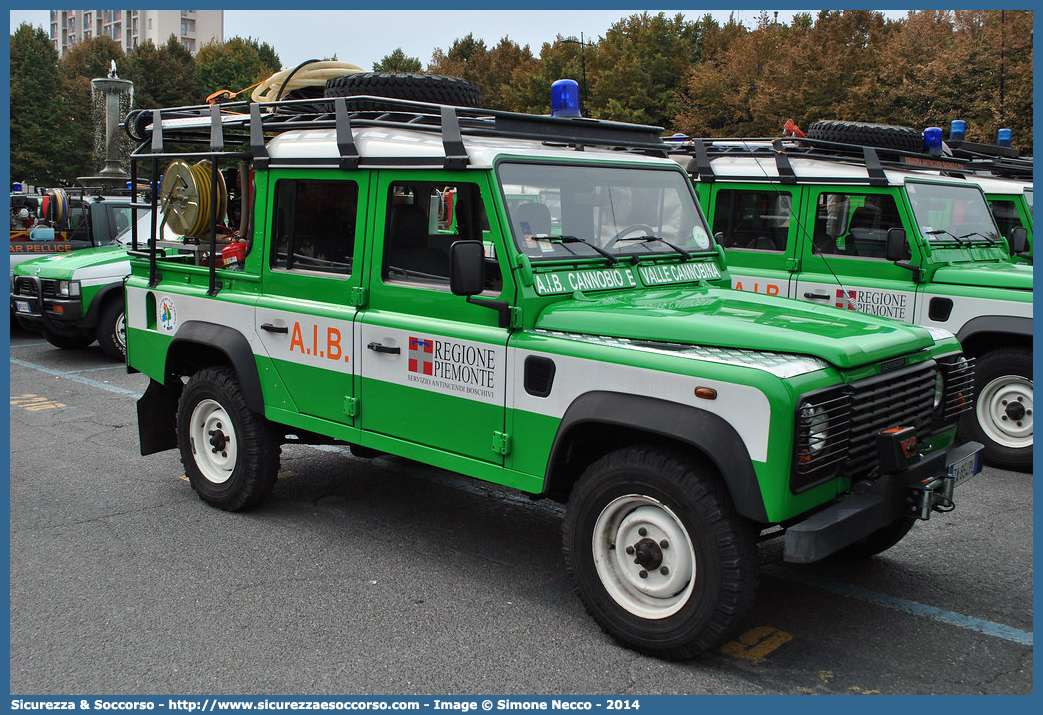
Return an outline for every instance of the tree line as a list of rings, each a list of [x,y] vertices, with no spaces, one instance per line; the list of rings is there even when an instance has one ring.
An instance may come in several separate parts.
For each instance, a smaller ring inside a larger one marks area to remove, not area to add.
[[[994,144],[999,127],[1012,128],[1016,145],[1029,154],[1032,146],[1032,12],[1019,10],[910,10],[903,19],[891,19],[871,10],[828,10],[797,14],[785,25],[764,10],[750,29],[733,17],[721,24],[708,14],[696,20],[645,12],[622,18],[598,38],[556,36],[535,51],[504,36],[491,48],[471,34],[453,40],[446,50],[436,49],[427,65],[397,48],[373,65],[376,71],[426,72],[464,77],[480,86],[486,108],[548,114],[550,86],[555,79],[571,78],[579,81],[585,116],[660,126],[669,133],[722,137],[776,136],[790,117],[803,127],[818,119],[838,119],[945,128],[953,118],[967,121],[968,140]],[[195,58],[173,38],[159,48],[148,40],[127,55],[109,37],[81,41],[61,59],[42,29],[23,24],[11,36],[11,176],[46,185],[94,172],[100,165],[89,120],[90,78],[104,76],[115,59],[120,77],[134,81],[136,108],[199,104],[218,89],[238,92],[283,68],[274,47],[258,40],[238,37],[204,46]]]

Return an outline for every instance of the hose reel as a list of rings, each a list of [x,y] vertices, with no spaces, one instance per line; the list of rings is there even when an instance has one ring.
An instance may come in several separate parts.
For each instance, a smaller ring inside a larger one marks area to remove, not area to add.
[[[212,166],[210,161],[205,159],[193,165],[181,160],[175,160],[166,168],[160,190],[161,208],[167,225],[178,235],[198,238],[208,232],[212,223],[221,223],[227,208],[228,194],[223,175],[217,171],[216,206],[211,205]]]

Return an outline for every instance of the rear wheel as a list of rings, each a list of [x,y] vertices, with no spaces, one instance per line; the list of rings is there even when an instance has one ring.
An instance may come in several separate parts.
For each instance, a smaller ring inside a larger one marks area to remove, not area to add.
[[[691,658],[718,645],[736,628],[753,603],[758,577],[757,554],[752,526],[734,513],[729,497],[713,473],[679,453],[651,447],[635,447],[615,451],[591,465],[574,488],[563,525],[565,562],[585,607],[605,631],[623,645],[648,654],[671,659]]]
[[[126,331],[124,302],[121,295],[118,300],[112,300],[103,308],[98,327],[98,342],[103,352],[112,359],[126,362]]]
[[[984,453],[986,462],[1001,468],[1027,472],[1032,470],[1033,438],[1033,397],[1031,352],[1024,348],[1015,347],[993,350],[977,357],[975,369],[975,383],[978,392],[974,410],[964,414],[961,423],[961,433],[964,437],[982,442],[985,447]]]
[[[275,483],[280,453],[279,443],[270,423],[262,416],[249,410],[233,371],[228,367],[202,369],[192,377],[182,392],[177,415],[177,432],[182,461],[191,484],[201,499],[214,506],[230,511],[245,510],[257,505],[267,497]]]

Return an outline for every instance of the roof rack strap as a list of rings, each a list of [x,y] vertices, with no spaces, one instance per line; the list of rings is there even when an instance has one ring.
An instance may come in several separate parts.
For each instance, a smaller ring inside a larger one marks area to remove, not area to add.
[[[223,127],[221,114],[219,105],[215,103],[210,107],[211,121],[211,127],[210,148],[214,151],[223,151],[224,147]]]
[[[469,162],[469,158],[463,143],[461,133],[459,121],[455,107],[449,106],[441,106],[442,141],[445,153],[445,169],[463,169]]]
[[[346,100],[343,96],[335,99],[335,120],[337,145],[341,158],[340,169],[355,169],[359,167],[360,156],[353,140],[353,136],[349,114],[346,107]]]
[[[258,104],[252,103],[249,108],[250,116],[250,145],[255,167],[263,170],[267,168],[269,157],[265,142],[260,113],[260,108]]]
[[[151,111],[153,116],[152,131],[152,153],[163,153],[164,150],[163,145],[162,126],[161,109],[155,109]]]
[[[773,139],[772,143],[778,175],[782,184],[790,185],[797,183],[795,173],[783,146],[783,142],[779,139]]]
[[[870,181],[870,185],[875,186],[886,186],[888,182],[875,148],[868,146],[863,146],[864,160]]]
[[[694,139],[692,145],[696,166],[699,175],[700,181],[711,182],[715,181],[715,175],[707,153],[706,147],[701,139]]]

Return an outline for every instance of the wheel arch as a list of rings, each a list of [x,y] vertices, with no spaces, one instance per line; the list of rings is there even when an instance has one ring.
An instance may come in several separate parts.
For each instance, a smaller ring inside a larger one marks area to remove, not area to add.
[[[249,342],[242,333],[230,327],[202,321],[188,321],[179,327],[167,350],[165,369],[165,375],[190,375],[205,367],[217,365],[229,365],[235,372],[248,408],[254,412],[264,415],[263,393],[254,355]]]
[[[963,325],[956,335],[967,355],[980,355],[999,345],[1010,347],[1019,346],[1031,349],[1033,336],[1031,317],[991,315],[975,317]]]
[[[88,309],[83,322],[84,326],[90,328],[96,328],[99,323],[103,311],[110,301],[118,299],[123,301],[123,282],[120,281],[101,288],[94,297]]]
[[[567,409],[556,434],[547,467],[544,494],[555,499],[565,500],[585,467],[604,454],[627,445],[649,442],[676,447],[707,460],[719,474],[739,514],[756,522],[768,523],[767,513],[753,466],[744,442],[735,429],[719,415],[694,407],[645,396],[594,390],[579,396]]]

